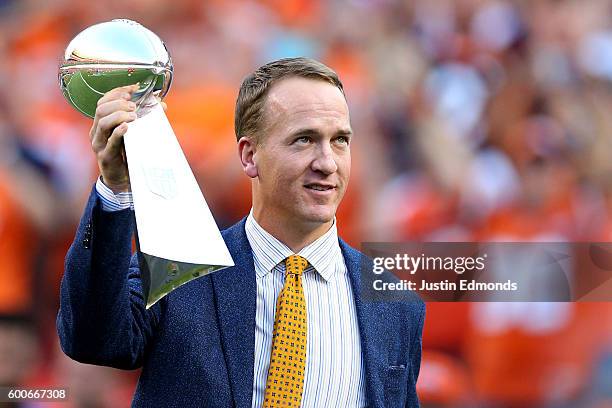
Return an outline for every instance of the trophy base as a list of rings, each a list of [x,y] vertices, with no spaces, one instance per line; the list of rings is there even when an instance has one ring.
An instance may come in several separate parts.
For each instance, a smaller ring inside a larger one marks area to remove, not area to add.
[[[190,281],[199,277],[227,267],[227,266],[208,265],[194,264],[170,260],[151,255],[138,251],[138,257],[146,305],[146,309],[150,308],[158,301],[172,291],[182,285]]]

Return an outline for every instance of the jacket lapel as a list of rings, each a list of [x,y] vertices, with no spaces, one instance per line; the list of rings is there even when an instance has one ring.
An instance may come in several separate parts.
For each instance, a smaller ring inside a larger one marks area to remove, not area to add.
[[[384,354],[385,347],[381,343],[381,333],[378,333],[379,329],[374,322],[379,322],[385,315],[382,305],[372,302],[364,302],[362,296],[362,288],[361,269],[362,255],[357,251],[348,246],[342,239],[339,239],[340,246],[344,257],[351,282],[355,303],[360,334],[360,340],[365,367],[366,397],[368,401],[368,406],[373,407],[384,407],[384,383],[379,374],[383,368],[380,359]]]
[[[223,351],[228,369],[230,385],[236,407],[250,407],[252,403],[254,359],[256,296],[256,278],[252,253],[244,228],[245,219],[227,230],[223,232],[223,236],[236,266],[211,274],[216,301],[217,315],[220,327]]]

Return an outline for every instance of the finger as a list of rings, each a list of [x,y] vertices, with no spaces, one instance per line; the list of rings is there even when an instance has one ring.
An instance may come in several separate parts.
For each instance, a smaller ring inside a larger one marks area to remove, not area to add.
[[[128,127],[127,123],[123,122],[118,126],[114,129],[111,135],[108,140],[106,147],[107,153],[112,156],[118,155],[122,155],[123,143],[123,137],[127,131]]]
[[[167,105],[164,101],[163,103],[162,100],[160,96],[158,95],[156,95],[154,96],[156,100],[162,107],[164,111],[167,110]]]
[[[107,141],[115,127],[119,125],[123,122],[130,122],[136,119],[136,112],[116,111],[99,120],[98,126],[92,140],[92,146],[96,152],[106,147]]]
[[[124,122],[131,122],[137,118],[136,112],[116,111],[100,119],[98,129],[102,132],[100,133],[105,133],[108,137],[113,129],[121,123]]]
[[[102,112],[98,112],[98,109],[102,106],[106,105],[110,102],[130,101],[132,96],[133,92],[138,89],[138,84],[128,86],[116,88],[106,93],[97,103],[96,112],[94,116],[94,121],[92,125],[92,132],[90,132],[93,139],[93,134],[98,126],[98,122],[101,117],[110,114],[109,109],[112,109],[112,107],[106,108]],[[131,110],[129,107],[133,105],[128,104],[128,108],[123,110]],[[133,104],[135,110],[136,105]]]
[[[135,112],[138,106],[133,102],[122,99],[107,102],[97,107],[93,122],[92,129],[96,130],[99,125],[99,121],[103,118],[110,115],[114,112],[120,111],[131,112]]]
[[[137,84],[136,84],[115,88],[111,90],[106,93],[98,100],[97,104],[98,106],[107,102],[111,100],[120,99],[120,98],[128,100],[131,98],[131,94],[138,89],[139,85]]]
[[[131,112],[136,110],[136,103],[123,99],[118,99],[110,101],[98,106],[96,110],[96,116],[98,120],[116,111],[124,111]]]

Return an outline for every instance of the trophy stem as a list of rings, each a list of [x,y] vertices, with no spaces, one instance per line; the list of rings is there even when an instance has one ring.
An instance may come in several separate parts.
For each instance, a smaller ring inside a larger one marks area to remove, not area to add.
[[[207,204],[160,104],[151,97],[151,105],[145,115],[130,123],[124,139],[135,213],[138,256],[147,308],[176,288],[200,276],[234,265],[233,261]]]

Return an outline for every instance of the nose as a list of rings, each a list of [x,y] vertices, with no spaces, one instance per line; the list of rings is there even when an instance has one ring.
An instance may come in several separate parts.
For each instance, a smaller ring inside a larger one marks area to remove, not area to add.
[[[323,173],[326,175],[332,174],[336,172],[338,168],[335,158],[334,153],[330,145],[324,143],[320,148],[316,150],[316,156],[312,162],[311,168],[315,171]]]

